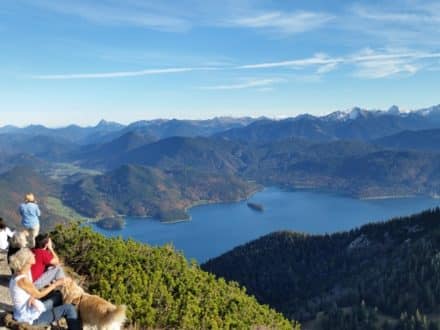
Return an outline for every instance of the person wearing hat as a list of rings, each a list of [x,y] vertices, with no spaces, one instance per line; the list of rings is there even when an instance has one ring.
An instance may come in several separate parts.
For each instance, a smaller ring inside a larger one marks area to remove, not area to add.
[[[24,203],[21,204],[19,208],[19,212],[22,218],[22,224],[25,229],[29,232],[29,236],[30,242],[31,247],[35,246],[35,237],[39,234],[40,226],[39,217],[41,214],[40,210],[33,194],[31,193],[27,193],[24,199]]]

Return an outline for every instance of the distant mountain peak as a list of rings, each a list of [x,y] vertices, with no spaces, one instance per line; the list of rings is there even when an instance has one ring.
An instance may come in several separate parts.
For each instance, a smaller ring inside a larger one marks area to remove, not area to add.
[[[423,116],[427,116],[432,114],[435,113],[440,113],[440,104],[436,105],[435,105],[428,108],[421,109],[415,112]]]
[[[361,117],[365,116],[366,112],[366,110],[362,109],[359,107],[353,107],[349,113],[349,118],[353,120],[358,118]]]
[[[116,122],[110,121],[108,121],[103,119],[99,121],[99,123],[95,126],[98,127],[105,128],[112,127],[110,128],[117,127],[121,127],[125,126],[121,124]]]
[[[399,115],[401,113],[399,107],[396,105],[392,105],[387,111],[388,114],[397,115]]]

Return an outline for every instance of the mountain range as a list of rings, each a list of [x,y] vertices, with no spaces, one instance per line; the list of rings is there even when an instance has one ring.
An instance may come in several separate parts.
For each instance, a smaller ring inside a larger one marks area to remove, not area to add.
[[[318,189],[338,192],[357,197],[374,197],[404,195],[425,195],[436,196],[440,194],[440,157],[437,140],[440,140],[440,106],[404,113],[394,106],[387,111],[354,109],[348,112],[339,111],[322,117],[306,115],[280,120],[272,120],[265,118],[216,118],[209,120],[162,120],[140,121],[127,125],[103,121],[93,127],[71,126],[53,129],[38,125],[21,128],[7,126],[0,129],[0,172],[5,176],[17,166],[26,164],[58,187],[50,195],[84,216],[96,218],[121,215],[152,216],[167,220],[187,218],[186,208],[199,203],[240,200],[260,187],[272,185],[290,189]],[[29,188],[22,182],[17,182],[12,188],[22,196]]]
[[[337,111],[325,116],[318,117],[310,115],[301,115],[293,118],[289,118],[281,120],[271,120],[267,119],[259,120],[243,128],[236,128],[217,134],[225,138],[257,142],[264,142],[282,140],[291,137],[295,137],[318,141],[327,141],[345,139],[359,140],[366,141],[397,133],[403,130],[416,130],[436,128],[440,128],[440,105],[429,108],[410,112],[400,112],[396,106],[391,107],[388,111],[374,110],[367,110],[356,107],[348,112]]]

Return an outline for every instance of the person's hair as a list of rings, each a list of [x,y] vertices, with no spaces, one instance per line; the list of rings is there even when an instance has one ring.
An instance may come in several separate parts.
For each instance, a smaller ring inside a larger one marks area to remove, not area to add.
[[[18,231],[11,237],[10,242],[10,247],[15,248],[22,248],[26,247],[27,243],[27,239],[28,233],[27,231]]]
[[[29,202],[33,202],[35,201],[35,197],[34,197],[33,193],[27,193],[25,196],[24,200],[26,203]]]
[[[9,265],[10,267],[15,273],[23,269],[31,260],[35,258],[33,253],[32,252],[29,248],[22,248],[10,257]]]
[[[35,239],[35,248],[37,248],[41,249],[45,247],[48,243],[50,238],[49,234],[45,233],[46,234],[39,234]]]
[[[4,222],[3,218],[0,217],[0,230],[4,230],[6,228],[6,224]]]

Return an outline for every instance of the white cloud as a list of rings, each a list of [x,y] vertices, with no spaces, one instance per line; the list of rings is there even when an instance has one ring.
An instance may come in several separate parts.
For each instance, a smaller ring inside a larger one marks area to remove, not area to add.
[[[411,75],[416,73],[421,68],[416,65],[404,62],[406,61],[397,60],[384,60],[380,61],[372,61],[360,62],[357,69],[354,73],[354,75],[361,78],[374,79],[383,78],[399,74],[407,74]]]
[[[391,2],[384,2],[379,5],[369,5],[366,2],[349,7],[348,13],[341,22],[341,29],[344,31],[350,31],[362,36],[367,39],[376,42],[380,41],[389,45],[411,48],[423,46],[438,46],[440,42],[438,38],[438,32],[440,28],[440,6],[438,2],[428,1],[419,1],[405,0],[399,2],[399,7]]]
[[[189,0],[172,1],[128,0],[123,1],[107,0],[94,1],[88,0],[62,1],[58,0],[16,0],[48,10],[71,16],[75,16],[96,24],[115,26],[131,26],[147,28],[161,31],[178,32],[187,31],[194,27],[246,28],[266,31],[284,35],[288,35],[305,32],[318,28],[335,19],[332,15],[320,12],[304,11],[286,12],[281,10],[275,11],[268,11],[254,3],[244,0],[225,0],[221,1]]]
[[[317,65],[326,65],[340,62],[342,59],[328,57],[327,55],[322,53],[318,53],[312,57],[308,58],[274,62],[269,62],[254,64],[248,64],[236,67],[239,69],[254,69],[275,68],[285,67],[294,68],[299,68]]]
[[[326,64],[325,64],[317,68],[316,73],[319,74],[323,74],[328,73],[332,71],[336,70],[337,67],[339,62],[335,62],[337,61],[333,62],[330,63]]]
[[[276,32],[287,35],[304,32],[318,28],[324,25],[335,18],[334,17],[325,13],[301,11],[290,13],[276,11],[268,12],[262,14],[238,18],[230,21],[231,26],[236,26],[260,29],[266,29],[273,32]]]
[[[244,82],[240,83],[223,85],[205,86],[199,88],[199,89],[206,90],[233,90],[253,88],[259,88],[260,91],[264,88],[270,88],[269,86],[280,83],[286,81],[283,79],[274,78],[272,79],[258,79],[248,80]]]
[[[175,67],[134,71],[121,71],[96,73],[72,73],[31,75],[29,78],[43,80],[101,79],[122,78],[166,74],[185,73],[195,71],[214,71],[270,70],[277,69],[292,69],[303,72],[298,76],[313,77],[313,81],[319,81],[321,76],[343,67],[351,67],[353,76],[371,79],[383,78],[400,74],[412,75],[423,69],[428,70],[438,66],[438,61],[440,57],[440,53],[395,49],[375,50],[367,48],[356,53],[348,54],[344,56],[332,57],[323,53],[318,53],[309,58],[305,58],[274,62],[266,62],[254,64],[247,64],[239,66],[221,65],[213,67]],[[208,90],[239,89],[265,86],[280,82],[280,79],[253,79],[242,83],[200,87]],[[296,74],[290,74],[288,78],[295,78]]]
[[[432,3],[426,2],[420,5],[413,3],[407,7],[403,1],[402,6],[390,8],[357,5],[352,7],[352,12],[360,18],[387,23],[397,23],[406,25],[419,24],[433,24],[440,23],[440,17],[438,3],[437,5]]]
[[[35,75],[31,76],[32,79],[47,80],[61,80],[84,79],[95,79],[116,78],[135,77],[139,76],[156,75],[163,74],[180,73],[193,71],[198,70],[210,70],[210,68],[168,68],[164,69],[152,69],[136,71],[123,71],[117,72],[95,73],[82,73],[64,74],[42,75]]]
[[[21,0],[23,1],[53,11],[72,16],[79,17],[93,23],[104,25],[123,26],[133,26],[147,28],[155,30],[175,32],[185,31],[191,28],[191,22],[185,18],[175,16],[156,10],[149,10],[132,4],[128,5],[107,0],[97,1],[91,1],[77,0],[68,2],[55,0]]]
[[[434,53],[411,51],[388,50],[380,53],[371,49],[365,49],[358,53],[348,57],[346,62],[355,64],[354,76],[370,79],[375,79],[387,77],[399,74],[405,74],[412,75],[416,73],[426,65],[430,63],[434,59],[440,58],[440,53]]]
[[[399,74],[414,74],[433,61],[440,58],[440,53],[434,52],[429,52],[389,49],[377,51],[367,48],[357,53],[336,57],[331,57],[325,54],[320,53],[308,58],[296,59],[284,61],[272,62],[267,62],[255,64],[249,64],[238,66],[237,69],[270,69],[277,68],[300,69],[305,70],[311,68],[315,71],[315,75],[319,76],[335,70],[341,66],[349,66],[354,67],[354,75],[358,77],[374,79],[387,77]]]

